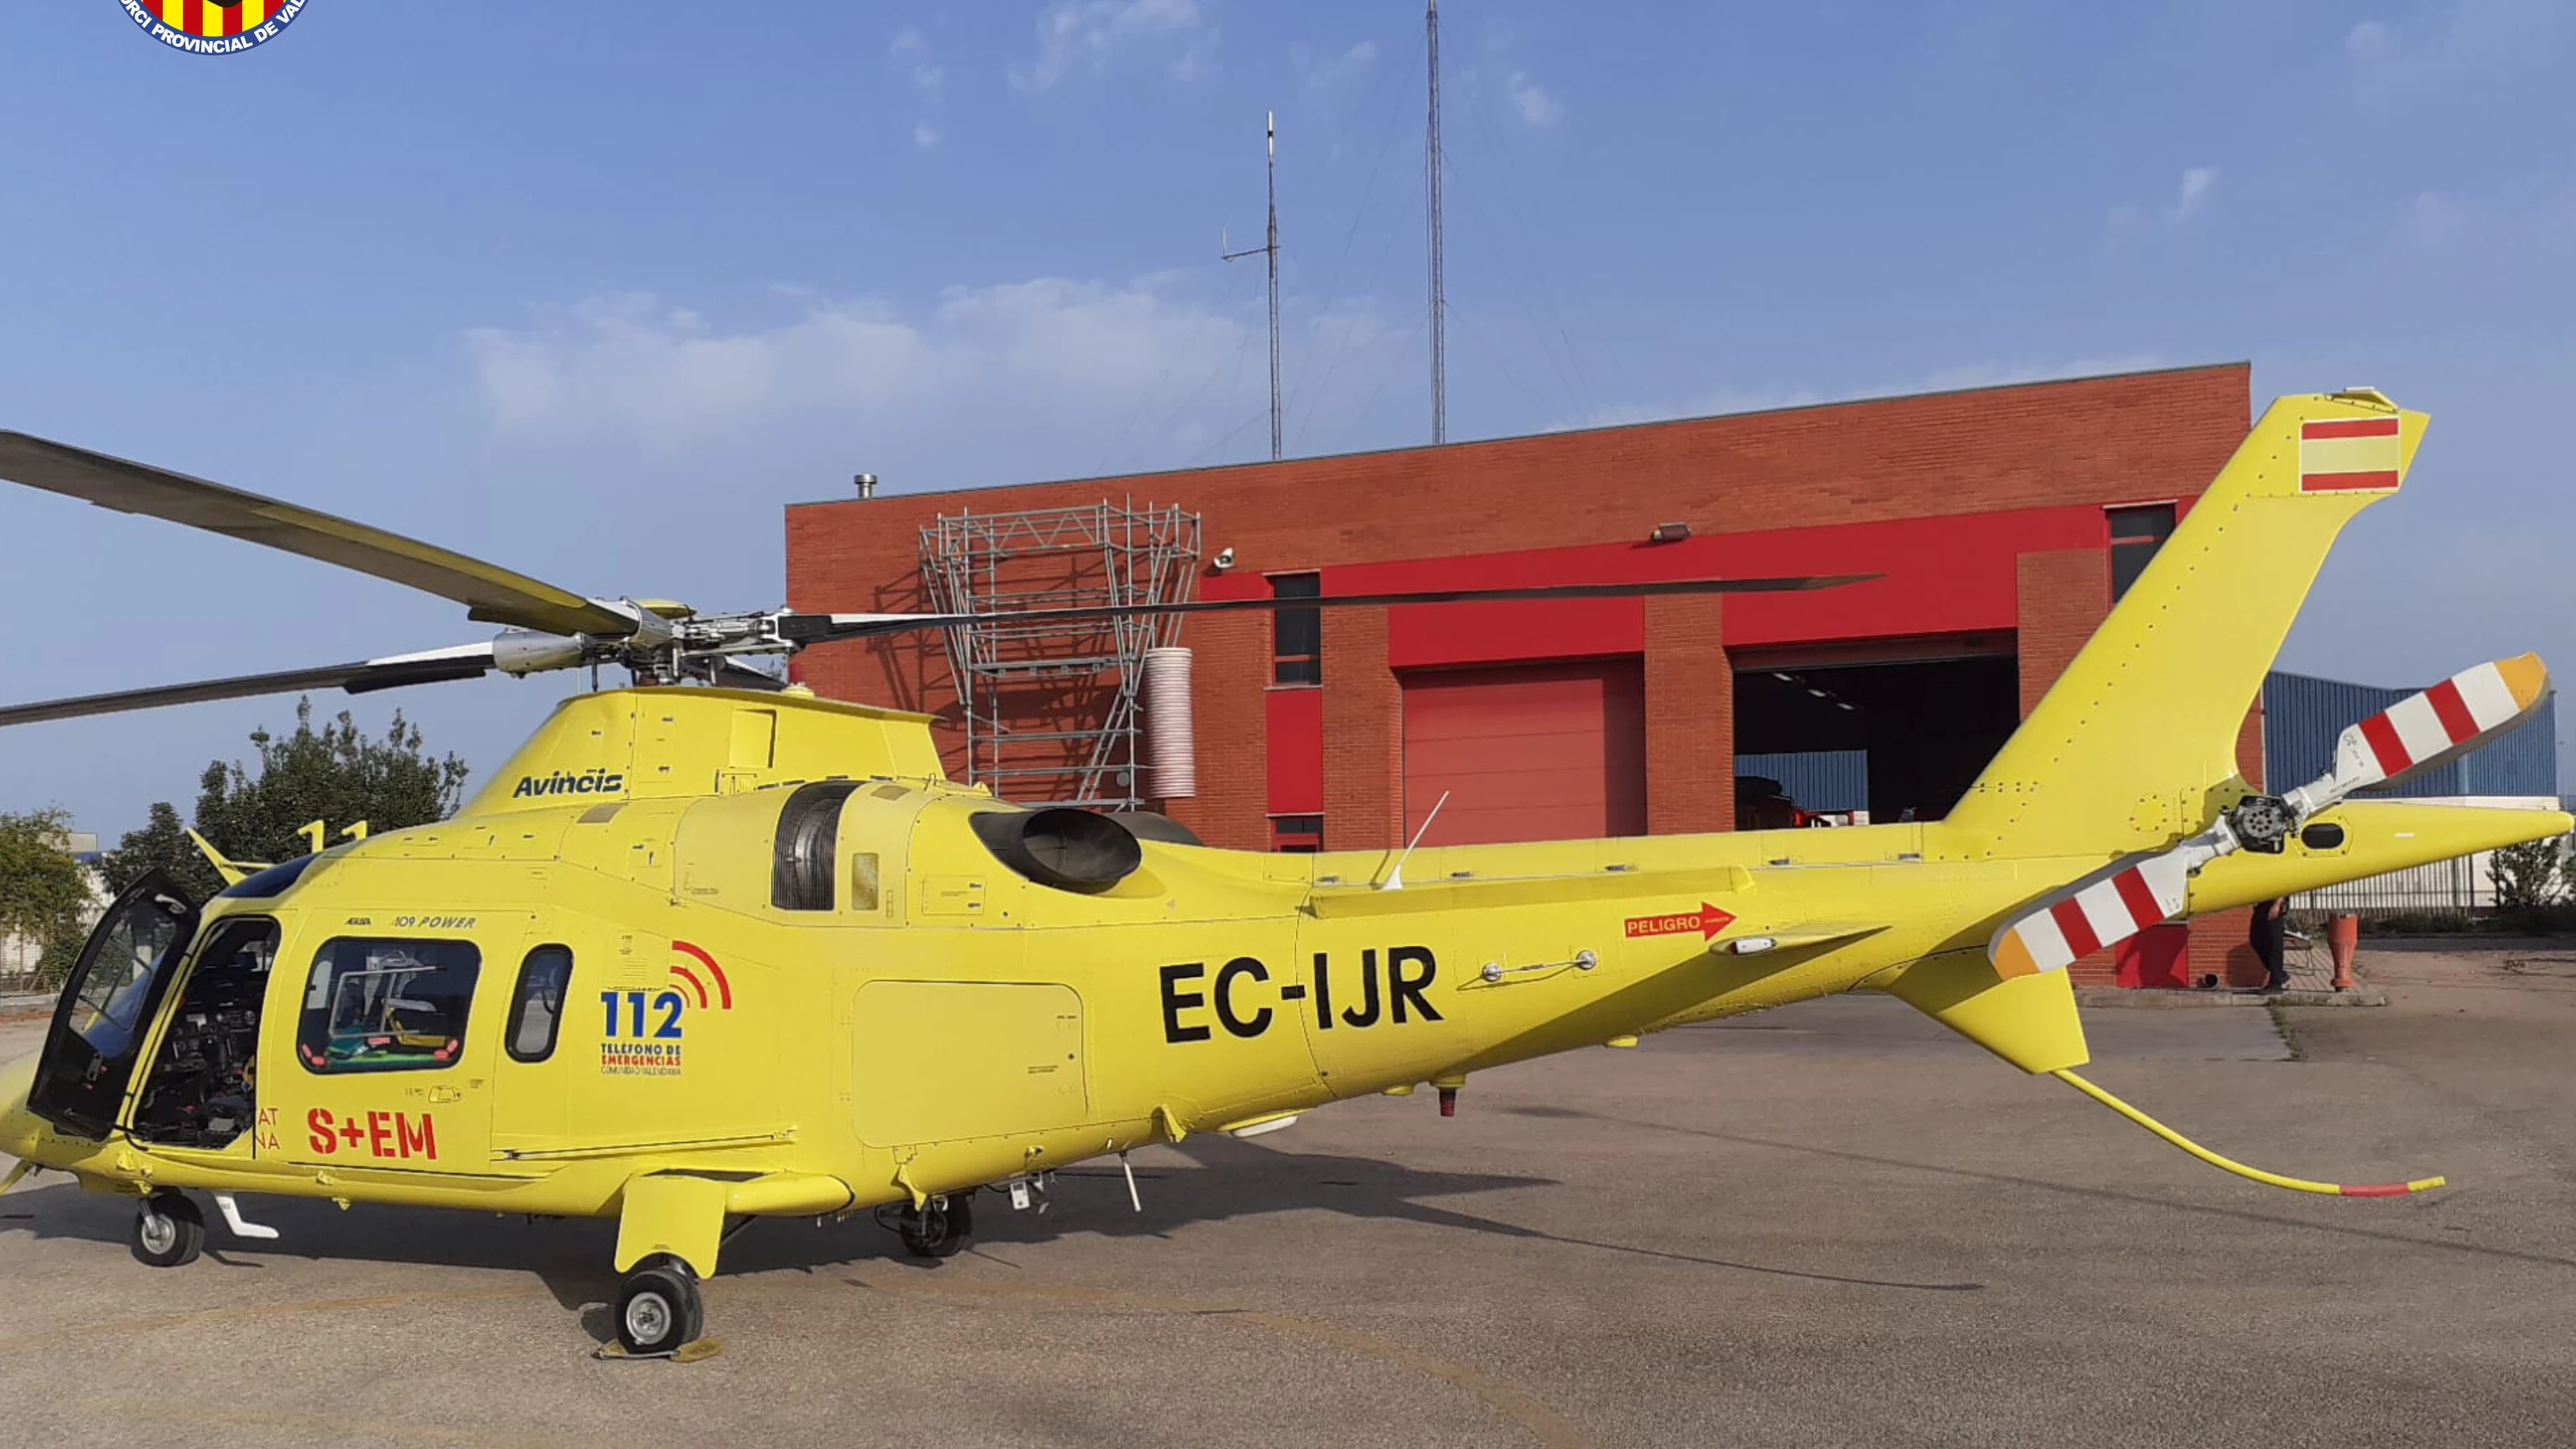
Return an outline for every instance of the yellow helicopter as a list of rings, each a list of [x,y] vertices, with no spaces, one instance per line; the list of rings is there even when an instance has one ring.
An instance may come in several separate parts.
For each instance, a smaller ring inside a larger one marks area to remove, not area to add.
[[[701,1289],[731,1225],[755,1217],[879,1214],[917,1254],[947,1255],[967,1242],[977,1190],[1027,1204],[1056,1168],[1198,1133],[1266,1134],[1333,1100],[1435,1086],[1445,1112],[1475,1070],[1857,988],[1891,993],[2029,1073],[2051,1073],[2214,1165],[2281,1187],[2360,1196],[2422,1191],[2441,1179],[2352,1188],[2257,1172],[2190,1143],[2075,1074],[2088,1055],[2065,965],[2152,924],[2568,831],[2567,814],[2346,799],[2437,764],[2527,719],[2549,687],[2535,657],[2482,664],[2347,730],[2329,773],[2276,797],[2249,788],[2231,764],[2238,726],[2338,531],[2401,483],[2426,420],[2365,389],[2278,400],[2089,643],[1946,820],[1850,828],[1280,855],[1203,847],[1167,818],[1021,806],[946,779],[927,716],[812,698],[737,660],[961,619],[943,615],[697,614],[672,604],[586,598],[429,545],[207,482],[17,434],[0,434],[0,477],[337,563],[451,598],[511,630],[480,645],[1,710],[0,725],[322,686],[364,690],[501,672],[624,664],[639,684],[569,698],[452,821],[366,837],[251,872],[202,903],[153,878],[116,900],[73,969],[40,1056],[0,1071],[0,1152],[21,1160],[0,1191],[39,1167],[139,1200],[132,1249],[159,1266],[193,1259],[207,1232],[191,1191],[210,1195],[234,1235],[274,1236],[242,1214],[237,1193],[617,1219],[617,1337],[631,1354],[674,1354],[703,1334]],[[1780,579],[1324,598],[1321,606],[1830,586],[1841,579]],[[1268,607],[1267,600],[1156,605],[1163,611]]]

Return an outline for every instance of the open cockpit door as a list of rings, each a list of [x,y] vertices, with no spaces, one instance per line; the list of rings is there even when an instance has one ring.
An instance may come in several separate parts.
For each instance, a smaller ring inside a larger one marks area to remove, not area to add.
[[[28,1098],[29,1110],[69,1135],[103,1142],[112,1131],[173,970],[195,932],[200,906],[157,870],[135,883],[113,902],[85,946],[64,987]]]

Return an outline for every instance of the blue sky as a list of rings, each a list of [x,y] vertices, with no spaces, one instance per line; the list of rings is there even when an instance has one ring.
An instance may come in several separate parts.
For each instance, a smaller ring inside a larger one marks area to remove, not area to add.
[[[781,505],[840,493],[861,468],[901,490],[1253,458],[1267,448],[1259,266],[1216,261],[1219,231],[1258,236],[1262,112],[1280,112],[1290,451],[1327,452],[1424,440],[1420,12],[1412,3],[1138,0],[926,5],[313,1],[284,37],[244,56],[190,57],[152,43],[112,0],[55,0],[12,17],[0,70],[0,424],[147,459],[429,537],[585,591],[759,607],[781,598]],[[2284,658],[2303,671],[2402,685],[2524,647],[2576,662],[2576,496],[2560,421],[2575,393],[2576,117],[2566,96],[2576,18],[2545,2],[1707,5],[1454,0],[1445,12],[1453,437],[2144,366],[2251,357],[2259,396],[2369,382],[2436,417],[2410,489],[2354,526]],[[481,638],[441,601],[183,530],[11,489],[0,496],[8,698],[33,698],[351,658]],[[0,809],[58,801],[111,837],[291,705],[290,699],[22,728],[0,735]],[[398,700],[438,744],[491,768],[569,684],[562,678],[426,688]]]

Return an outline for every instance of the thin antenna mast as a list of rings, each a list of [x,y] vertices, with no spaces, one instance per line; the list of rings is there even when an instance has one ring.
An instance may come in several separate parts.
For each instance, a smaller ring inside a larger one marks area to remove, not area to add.
[[[1445,353],[1445,304],[1439,39],[1437,0],[1428,0],[1426,22],[1428,61],[1428,115],[1427,144],[1430,299],[1429,307],[1432,408],[1432,442],[1436,445],[1446,442]]]
[[[1278,462],[1283,456],[1280,329],[1279,322],[1279,233],[1276,194],[1276,111],[1267,114],[1267,156],[1268,206],[1267,241],[1264,247],[1235,252],[1224,250],[1225,238],[1221,232],[1221,258],[1227,261],[1258,254],[1266,255],[1268,264],[1268,303],[1270,383],[1270,425],[1271,459]]]

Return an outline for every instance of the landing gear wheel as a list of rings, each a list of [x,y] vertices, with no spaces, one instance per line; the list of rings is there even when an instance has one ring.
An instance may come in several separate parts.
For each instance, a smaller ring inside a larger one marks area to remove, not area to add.
[[[623,1281],[616,1306],[616,1330],[620,1345],[631,1355],[644,1356],[669,1354],[700,1337],[704,1324],[704,1309],[695,1274],[685,1263],[667,1255],[657,1255],[639,1264]]]
[[[943,1198],[935,1198],[922,1209],[905,1208],[897,1217],[898,1231],[907,1250],[917,1256],[939,1258],[956,1255],[971,1243],[973,1222],[970,1198],[960,1194]]]
[[[162,1189],[149,1195],[138,1209],[129,1245],[136,1260],[155,1267],[181,1267],[199,1258],[207,1234],[200,1211],[192,1200],[178,1191]]]

